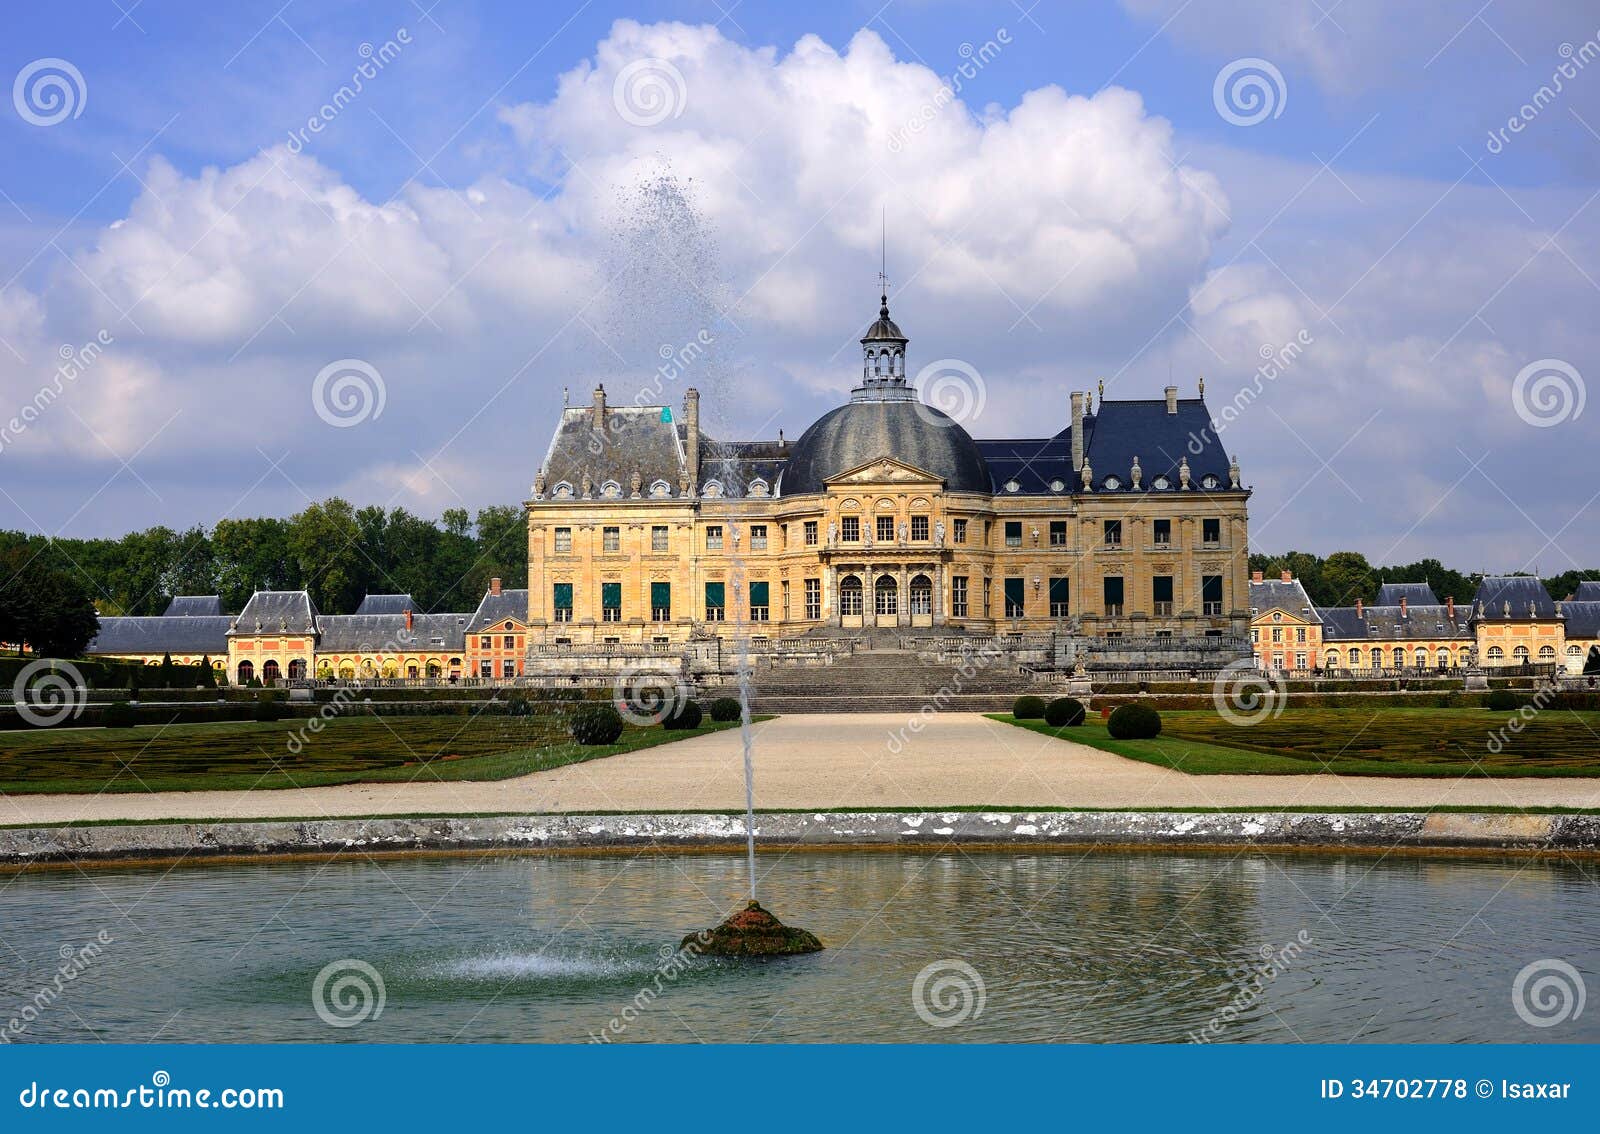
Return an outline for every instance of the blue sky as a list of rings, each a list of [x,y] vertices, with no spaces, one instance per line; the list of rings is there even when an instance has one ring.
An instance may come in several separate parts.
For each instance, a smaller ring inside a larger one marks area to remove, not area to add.
[[[1465,568],[1557,570],[1600,563],[1587,471],[1600,411],[1576,408],[1600,362],[1592,313],[1600,290],[1600,59],[1587,63],[1600,28],[1593,5],[1558,3],[1215,2],[779,4],[250,3],[86,0],[13,12],[0,51],[0,78],[25,77],[39,60],[67,60],[74,114],[0,103],[0,388],[9,409],[34,402],[61,357],[102,335],[111,343],[25,428],[0,437],[0,524],[74,535],[292,511],[330,492],[430,512],[522,498],[566,388],[629,390],[648,380],[658,348],[714,326],[715,358],[699,382],[724,433],[793,436],[852,384],[851,341],[871,315],[878,213],[887,211],[895,314],[912,338],[912,365],[959,358],[983,376],[974,434],[1023,435],[1059,429],[1068,391],[1105,379],[1111,397],[1156,397],[1169,376],[1189,393],[1202,372],[1213,408],[1249,389],[1225,435],[1254,487],[1253,540],[1262,550],[1356,548],[1385,561],[1436,555]],[[384,408],[354,428],[329,427],[310,400],[318,372],[351,358],[381,374]],[[1265,60],[1274,115],[1217,103],[1218,73],[1246,59]],[[654,67],[671,104],[662,122],[631,121],[614,100],[629,64]],[[289,141],[363,63],[363,43],[394,53],[304,146]],[[1571,74],[1518,132],[1489,140],[1565,64]],[[1262,385],[1260,359],[1304,333],[1304,355]],[[987,43],[994,49],[947,107],[938,86]],[[926,130],[904,132],[922,105],[935,106]],[[666,268],[638,250],[673,244]],[[1559,400],[1529,409],[1530,388]]]

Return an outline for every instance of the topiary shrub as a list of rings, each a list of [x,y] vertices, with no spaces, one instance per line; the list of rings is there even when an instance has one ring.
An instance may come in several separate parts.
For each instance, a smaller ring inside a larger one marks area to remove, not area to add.
[[[102,724],[108,728],[126,728],[133,727],[136,722],[136,712],[126,701],[116,701],[107,706],[102,715]]]
[[[1162,727],[1159,713],[1147,704],[1131,703],[1117,707],[1111,714],[1107,722],[1107,732],[1114,739],[1148,739],[1158,736]]]
[[[739,720],[741,716],[740,702],[736,699],[731,697],[719,697],[712,701],[709,708],[710,716],[714,722],[729,722]]]
[[[1044,700],[1040,697],[1032,695],[1025,695],[1017,698],[1014,703],[1012,713],[1014,719],[1042,719],[1045,715],[1046,705]]]
[[[257,700],[255,708],[255,719],[260,722],[273,722],[281,719],[283,712],[272,691],[263,689],[257,696]]]
[[[1047,724],[1057,728],[1082,725],[1086,712],[1084,705],[1073,697],[1058,697],[1050,701],[1045,708],[1043,716]]]
[[[573,740],[582,745],[608,745],[616,742],[623,731],[623,721],[619,713],[609,705],[593,705],[574,710],[570,719],[570,732]]]
[[[1522,699],[1515,693],[1508,689],[1494,689],[1487,696],[1487,707],[1490,711],[1499,712],[1508,712],[1515,711],[1521,707]]]
[[[660,723],[662,728],[669,731],[689,730],[697,728],[702,724],[703,712],[698,703],[691,699],[685,699],[680,703],[676,704],[669,713],[665,715]]]

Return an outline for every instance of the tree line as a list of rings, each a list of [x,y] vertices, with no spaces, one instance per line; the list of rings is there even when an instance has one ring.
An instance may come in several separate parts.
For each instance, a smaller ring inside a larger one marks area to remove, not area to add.
[[[1374,601],[1381,583],[1427,582],[1442,604],[1450,596],[1462,607],[1472,602],[1481,575],[1463,573],[1443,565],[1438,559],[1427,558],[1408,564],[1373,566],[1360,552],[1336,551],[1325,557],[1306,552],[1290,551],[1280,555],[1252,554],[1249,558],[1249,569],[1262,571],[1266,579],[1278,579],[1282,570],[1288,570],[1300,581],[1315,607],[1353,606],[1358,599],[1369,604]],[[1540,580],[1554,599],[1560,600],[1572,595],[1580,581],[1600,579],[1600,569],[1571,570]]]

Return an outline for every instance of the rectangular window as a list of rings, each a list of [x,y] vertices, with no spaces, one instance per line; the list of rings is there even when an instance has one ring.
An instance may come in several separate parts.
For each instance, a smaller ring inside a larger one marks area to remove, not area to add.
[[[1214,547],[1220,545],[1220,518],[1203,518],[1202,523],[1202,543],[1207,546]]]
[[[1108,617],[1121,617],[1124,611],[1124,579],[1120,576],[1106,576],[1103,581],[1103,592],[1104,614]]]
[[[557,527],[555,531],[554,544],[556,554],[570,554],[572,550],[572,532],[570,527]]]
[[[968,617],[969,613],[968,576],[952,576],[951,583],[951,617],[962,618]]]
[[[1004,604],[1005,618],[1020,618],[1025,616],[1025,601],[1024,597],[1025,579],[1016,577],[1009,577],[1004,579]]]
[[[815,546],[818,541],[818,521],[805,521],[803,527],[804,546]]]
[[[554,620],[558,622],[570,622],[573,618],[573,583],[554,583],[553,588],[553,598]]]
[[[1272,627],[1271,639],[1273,643],[1281,643],[1283,640],[1281,627]]]
[[[486,659],[480,660],[479,667],[479,676],[486,679],[490,679],[493,675],[492,662]]]
[[[821,618],[821,579],[804,579],[804,617],[808,620],[817,620]]]
[[[1049,609],[1051,617],[1060,618],[1070,616],[1070,583],[1068,578],[1062,577],[1052,577],[1049,581]]]
[[[705,529],[705,542],[707,550],[720,550],[723,546],[723,528],[719,525],[708,525]]]
[[[753,550],[765,550],[768,546],[768,531],[766,525],[752,525],[750,529],[750,545]]]
[[[1049,536],[1050,546],[1057,547],[1067,546],[1067,525],[1066,521],[1049,521]]]
[[[1153,577],[1152,584],[1153,611],[1156,616],[1170,616],[1173,612],[1174,578],[1170,575],[1158,575]]]
[[[841,539],[846,542],[860,542],[860,519],[856,516],[844,516],[841,520]]]
[[[1297,627],[1295,639],[1297,644],[1304,644],[1307,640],[1307,631],[1305,627]]]
[[[1171,544],[1171,519],[1154,519],[1153,524],[1153,542],[1158,547],[1165,547]]]
[[[1217,616],[1222,614],[1223,599],[1223,577],[1219,575],[1205,575],[1202,579],[1202,614],[1210,616]]]
[[[911,540],[916,541],[925,541],[929,539],[929,518],[925,515],[912,515],[910,523]]]
[[[1122,520],[1104,520],[1104,545],[1109,548],[1120,547],[1122,543]]]
[[[480,648],[484,650],[492,649],[492,637],[486,635],[481,637],[480,642]]]
[[[890,516],[877,516],[876,521],[876,530],[875,534],[877,542],[892,542],[895,536],[894,527],[894,518]]]
[[[620,528],[615,526],[608,526],[603,528],[603,551],[609,553],[617,553],[620,549]]]
[[[705,619],[710,622],[725,621],[725,582],[709,582],[705,582]]]
[[[963,518],[958,518],[953,520],[953,538],[955,543],[964,544],[967,542],[967,533],[968,521]]]
[[[1004,542],[1007,547],[1020,547],[1022,542],[1022,523],[1018,521],[1006,521],[1004,525]]]
[[[652,621],[659,622],[671,621],[671,582],[651,582],[650,587]]]
[[[770,612],[769,583],[765,581],[752,581],[749,586],[750,620],[756,622],[764,622],[770,620]]]
[[[514,678],[516,675],[516,663],[512,660],[506,660],[502,662],[502,677],[507,678]]]
[[[514,635],[503,635],[502,643],[503,649],[515,649],[515,640]]]
[[[651,530],[651,548],[653,552],[668,552],[668,526],[653,526]]]
[[[1295,668],[1298,670],[1305,670],[1307,667],[1307,654],[1303,652],[1297,652],[1295,655]]]
[[[621,598],[622,586],[620,582],[603,582],[601,586],[603,621],[608,622],[621,622]]]

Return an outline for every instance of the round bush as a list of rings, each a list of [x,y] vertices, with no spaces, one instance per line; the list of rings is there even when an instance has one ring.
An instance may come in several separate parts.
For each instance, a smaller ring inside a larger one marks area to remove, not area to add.
[[[1086,712],[1084,705],[1073,697],[1058,697],[1050,701],[1044,711],[1044,720],[1050,725],[1057,728],[1082,725]]]
[[[712,720],[716,722],[729,722],[739,720],[741,716],[740,702],[736,699],[731,697],[721,697],[713,700],[710,705],[709,710]]]
[[[1110,736],[1116,739],[1145,739],[1157,737],[1161,731],[1161,720],[1158,712],[1147,704],[1131,703],[1120,706],[1113,710],[1107,722],[1107,729]]]
[[[662,728],[669,731],[697,729],[702,723],[703,713],[698,703],[691,699],[685,699],[676,705],[665,715],[660,723]]]
[[[1487,707],[1490,711],[1499,712],[1510,712],[1521,708],[1521,699],[1512,691],[1508,689],[1494,689],[1487,696]]]
[[[1046,706],[1044,701],[1041,697],[1030,695],[1025,695],[1017,698],[1014,703],[1012,713],[1014,719],[1042,719],[1045,715]]]
[[[105,728],[124,728],[133,727],[136,722],[136,713],[127,701],[116,701],[107,706],[102,715],[102,722]]]
[[[609,705],[592,705],[575,710],[570,719],[570,730],[573,740],[582,745],[608,745],[616,742],[623,731],[623,721],[619,713]]]

